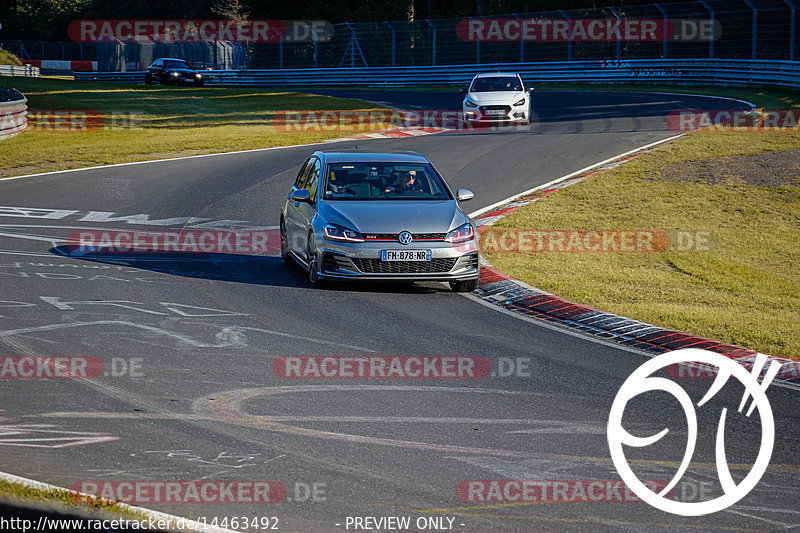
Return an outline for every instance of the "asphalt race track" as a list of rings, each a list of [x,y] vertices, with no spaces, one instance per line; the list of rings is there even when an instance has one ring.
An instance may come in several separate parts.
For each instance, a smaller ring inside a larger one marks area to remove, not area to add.
[[[0,206],[0,219],[0,356],[90,356],[102,359],[106,374],[96,379],[3,379],[0,383],[0,471],[67,487],[81,481],[278,481],[288,489],[280,503],[141,503],[146,507],[192,518],[277,517],[281,531],[337,532],[355,530],[348,517],[446,517],[443,524],[455,531],[771,531],[800,525],[800,439],[796,392],[773,386],[768,391],[777,429],[770,467],[756,488],[735,506],[709,516],[679,517],[638,502],[602,501],[509,503],[462,501],[456,488],[469,480],[577,480],[618,480],[605,437],[608,414],[618,388],[647,357],[509,316],[450,291],[444,284],[310,286],[299,269],[282,267],[279,257],[218,256],[97,258],[64,255],[63,238],[79,229],[147,229],[276,227],[280,205],[303,160],[316,148],[308,146],[123,166],[0,181]],[[364,150],[416,150],[430,157],[452,185],[475,191],[469,212],[607,158],[676,134],[665,127],[665,116],[676,109],[739,109],[743,104],[701,97],[639,94],[543,92],[536,95],[537,122],[533,125],[357,143]],[[479,379],[283,379],[273,373],[273,361],[279,356],[482,356],[492,362],[492,374]],[[692,466],[676,498],[691,500],[695,489],[719,490],[713,445],[721,405],[728,405],[727,456],[735,481],[748,472],[761,440],[758,422],[735,412],[743,391],[731,385],[698,413],[700,435]],[[637,457],[636,470],[641,479],[670,481],[685,450],[686,424],[679,404],[664,394],[652,393],[626,410],[626,429],[642,437],[670,428],[669,436]],[[457,109],[458,94],[357,91],[324,91],[406,106]],[[712,380],[686,380],[685,389],[699,399]],[[353,141],[324,144],[323,149],[353,149]]]

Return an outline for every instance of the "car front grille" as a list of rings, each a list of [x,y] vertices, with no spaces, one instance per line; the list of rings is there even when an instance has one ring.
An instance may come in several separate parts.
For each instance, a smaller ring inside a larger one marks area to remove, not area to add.
[[[457,258],[439,258],[428,261],[382,261],[378,259],[352,259],[357,268],[364,273],[377,274],[411,274],[426,273],[449,272],[453,267]]]
[[[374,241],[396,241],[399,234],[388,234],[384,233],[380,234],[374,234],[370,233],[364,235],[367,242]],[[444,233],[420,233],[416,234],[412,234],[414,240],[443,240],[447,234]]]

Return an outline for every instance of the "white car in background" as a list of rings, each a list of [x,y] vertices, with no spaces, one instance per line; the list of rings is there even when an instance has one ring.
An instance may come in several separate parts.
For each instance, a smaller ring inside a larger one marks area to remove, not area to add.
[[[513,73],[496,72],[476,74],[469,87],[461,89],[464,99],[462,105],[464,123],[517,123],[528,124],[531,120],[531,112],[532,88],[526,89],[519,74]]]

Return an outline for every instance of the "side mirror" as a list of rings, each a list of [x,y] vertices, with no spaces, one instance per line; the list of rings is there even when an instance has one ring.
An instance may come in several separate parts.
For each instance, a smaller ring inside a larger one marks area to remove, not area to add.
[[[298,202],[303,202],[310,203],[310,191],[307,189],[300,189],[291,193],[290,197],[293,201]]]
[[[461,88],[460,91],[461,94],[465,94],[465,96],[468,92],[468,88]]]
[[[474,198],[474,193],[467,189],[459,189],[456,191],[457,201],[461,202],[470,200]]]
[[[532,93],[534,92],[534,88],[528,88],[527,91],[528,93]]]

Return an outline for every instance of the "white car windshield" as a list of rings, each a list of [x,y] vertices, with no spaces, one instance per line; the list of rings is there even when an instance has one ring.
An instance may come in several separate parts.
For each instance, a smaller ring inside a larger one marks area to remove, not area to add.
[[[504,91],[522,91],[522,85],[520,79],[512,76],[506,77],[501,77],[485,77],[475,79],[469,92],[481,92]]]

